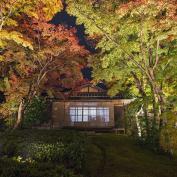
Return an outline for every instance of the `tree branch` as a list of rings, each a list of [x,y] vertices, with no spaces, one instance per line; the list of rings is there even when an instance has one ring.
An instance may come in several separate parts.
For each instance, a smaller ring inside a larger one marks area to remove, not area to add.
[[[159,55],[158,54],[160,42],[158,38],[157,43],[156,50],[156,54],[155,63],[153,67],[153,70],[155,70],[158,64],[159,60]]]

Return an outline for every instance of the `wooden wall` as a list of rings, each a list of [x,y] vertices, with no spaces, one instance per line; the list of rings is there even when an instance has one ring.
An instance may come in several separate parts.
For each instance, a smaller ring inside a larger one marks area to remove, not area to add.
[[[52,124],[54,128],[71,127],[69,126],[81,127],[100,128],[109,127],[113,127],[115,126],[119,128],[124,128],[125,124],[124,119],[124,112],[123,106],[129,101],[123,100],[108,100],[110,101],[104,100],[94,101],[90,101],[86,100],[88,101],[59,101],[53,102],[52,109]],[[69,108],[72,107],[80,107],[78,106],[82,106],[105,107],[109,107],[110,121],[107,123],[100,121],[100,119],[94,120],[87,122],[74,122],[76,123],[71,122],[69,114]],[[115,124],[116,122],[116,126]]]
[[[125,128],[125,124],[124,111],[124,107],[122,106],[116,106],[115,104],[114,108],[114,112],[115,126],[117,128]]]

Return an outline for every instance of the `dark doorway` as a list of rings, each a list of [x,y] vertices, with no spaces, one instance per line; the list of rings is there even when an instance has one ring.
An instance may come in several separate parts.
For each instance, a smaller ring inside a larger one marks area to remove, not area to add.
[[[115,124],[115,128],[125,128],[124,113],[124,107],[118,106],[114,106],[114,114]]]

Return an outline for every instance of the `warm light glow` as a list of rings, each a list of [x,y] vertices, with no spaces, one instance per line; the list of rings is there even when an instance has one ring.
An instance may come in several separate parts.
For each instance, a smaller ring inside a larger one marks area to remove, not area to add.
[[[109,108],[105,107],[70,107],[70,108],[69,112],[70,116],[72,122],[86,122],[93,121],[98,119],[104,122],[109,122]]]

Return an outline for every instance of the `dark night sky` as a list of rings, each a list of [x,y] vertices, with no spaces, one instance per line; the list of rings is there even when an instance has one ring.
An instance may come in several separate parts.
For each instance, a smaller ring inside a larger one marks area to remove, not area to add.
[[[75,27],[77,30],[77,31],[76,35],[78,36],[80,45],[84,45],[86,49],[90,51],[91,52],[95,52],[95,50],[93,46],[89,42],[86,37],[84,25],[77,25],[76,22],[76,17],[72,16],[69,15],[65,10],[64,8],[64,10],[56,14],[52,20],[51,23],[56,24],[54,25],[61,24],[67,26],[69,28]]]

